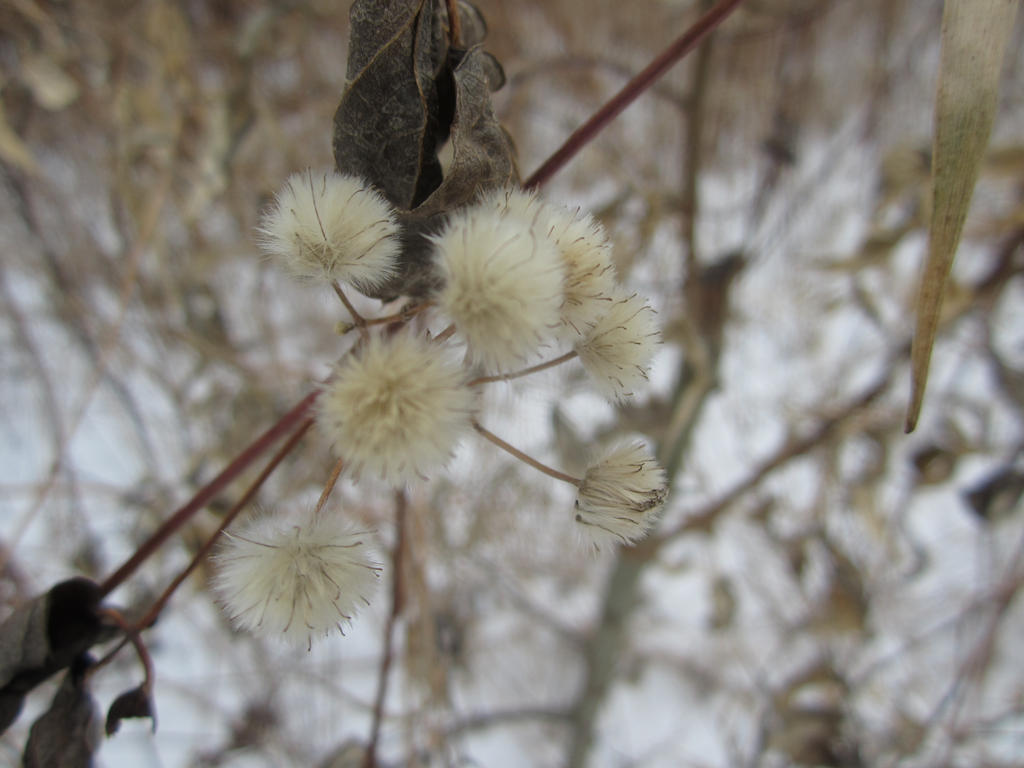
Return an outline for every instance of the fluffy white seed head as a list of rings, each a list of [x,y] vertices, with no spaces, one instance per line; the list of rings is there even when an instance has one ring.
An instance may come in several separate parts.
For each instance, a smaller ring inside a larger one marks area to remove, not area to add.
[[[495,192],[484,198],[480,205],[493,208],[506,216],[519,218],[529,225],[539,236],[554,242],[562,259],[565,272],[565,280],[563,300],[560,310],[560,320],[572,340],[577,339],[587,325],[596,322],[607,309],[616,285],[616,279],[611,246],[601,225],[585,212],[575,211],[543,201],[534,194],[510,188]]]
[[[445,283],[437,298],[438,305],[453,322],[466,342],[470,361],[490,371],[513,370],[538,349],[558,324],[564,293],[565,268],[556,246],[550,239],[542,237],[519,216],[504,215],[490,205],[480,205],[457,214],[441,234],[434,238],[437,265]]]
[[[566,266],[565,298],[561,310],[562,323],[577,339],[587,327],[596,322],[608,308],[616,289],[616,276],[612,258],[611,246],[601,226],[587,214],[549,206],[551,213],[548,224],[550,237],[555,240]]]
[[[631,395],[634,388],[647,379],[648,370],[660,339],[654,311],[641,296],[616,289],[604,314],[595,322],[589,325],[575,347],[581,361],[600,392],[610,399],[623,399]]]
[[[577,522],[581,525],[583,533],[600,549],[602,544],[632,543],[644,537],[657,519],[665,500],[667,489],[665,473],[641,442],[623,442],[613,447],[588,469],[580,486],[575,506]]]
[[[481,198],[479,207],[492,209],[498,211],[500,215],[505,216],[517,217],[528,222],[532,225],[543,213],[547,204],[534,193],[510,186],[492,191]]]
[[[399,228],[390,204],[365,182],[358,178],[333,172],[319,173],[307,171],[292,175],[278,194],[274,204],[262,217],[259,233],[261,246],[268,255],[279,260],[288,271],[300,278],[348,283],[363,289],[378,286],[395,273],[400,248]]]
[[[333,444],[335,451],[355,473],[369,472],[392,484],[400,484],[441,468],[451,456],[459,440],[469,429],[475,402],[475,393],[466,386],[465,370],[442,345],[411,333],[400,333],[391,337],[373,336],[339,365],[332,381],[320,397],[319,425]]]
[[[313,637],[327,635],[352,619],[360,603],[366,603],[376,585],[381,568],[367,551],[365,532],[356,532],[337,516],[305,514],[297,518],[286,516],[265,516],[254,519],[236,532],[227,532],[224,544],[215,556],[216,574],[212,585],[233,623],[240,629],[267,636],[275,636],[293,644],[310,646]]]

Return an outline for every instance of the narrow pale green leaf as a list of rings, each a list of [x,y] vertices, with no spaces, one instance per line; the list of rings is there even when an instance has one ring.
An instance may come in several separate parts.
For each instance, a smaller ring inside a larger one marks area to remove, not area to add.
[[[911,353],[912,371],[912,391],[905,427],[908,433],[916,426],[923,399],[932,349],[938,325],[944,290],[990,134],[997,106],[1000,69],[1007,40],[1012,33],[1018,0],[945,0],[942,27],[942,46],[936,106],[932,162],[933,204],[928,253],[917,300],[917,320]]]

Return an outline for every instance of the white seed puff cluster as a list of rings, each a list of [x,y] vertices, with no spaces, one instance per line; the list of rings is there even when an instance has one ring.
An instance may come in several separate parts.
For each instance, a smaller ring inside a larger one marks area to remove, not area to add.
[[[623,399],[645,378],[659,339],[653,311],[644,300],[617,287],[610,244],[601,226],[588,215],[553,205],[515,188],[489,193],[478,203],[453,214],[444,229],[433,237],[434,266],[444,284],[433,300],[453,323],[467,347],[469,362],[491,373],[513,372],[544,347],[557,342],[572,343],[599,390],[610,399]],[[318,174],[308,171],[290,177],[261,221],[261,246],[297,277],[347,283],[363,290],[381,285],[396,272],[402,241],[394,210],[381,195],[361,179],[332,172]]]
[[[261,635],[277,637],[292,644],[310,646],[313,637],[329,634],[352,619],[360,603],[366,603],[376,586],[380,568],[368,551],[364,541],[366,534],[355,532],[337,516],[305,514],[294,520],[285,515],[257,517],[235,533],[227,533],[225,542],[215,556],[216,571],[213,586],[232,621],[238,628]]]
[[[521,190],[500,190],[451,215],[442,230],[431,236],[432,266],[441,285],[427,301],[453,328],[437,339],[407,321],[385,326],[383,317],[370,326],[355,318],[361,338],[336,367],[317,404],[317,423],[343,464],[357,479],[367,474],[397,487],[443,468],[474,424],[478,385],[520,371],[528,360],[551,347],[549,363],[571,360],[572,353],[556,355],[570,346],[602,394],[611,399],[624,399],[645,379],[659,339],[653,311],[645,299],[617,285],[611,245],[601,226],[588,215],[555,206]],[[343,626],[372,590],[380,570],[359,535],[335,516],[314,513],[296,518],[261,517],[229,534],[216,559],[215,589],[237,627],[303,644]],[[360,179],[339,174],[306,172],[291,176],[260,223],[261,246],[297,277],[352,285],[360,291],[378,287],[396,274],[403,244],[396,214],[380,194]],[[647,534],[665,502],[666,474],[640,442],[625,442],[612,447],[589,468],[581,481],[553,470],[549,473],[577,486],[575,519],[596,547],[633,543]],[[453,331],[459,344],[445,340]]]
[[[391,336],[373,335],[357,350],[345,357],[320,399],[319,424],[338,454],[357,475],[364,471],[396,485],[424,476],[445,466],[461,437],[469,431],[476,395],[466,384],[465,369],[443,346],[424,336],[403,332]]]
[[[653,310],[644,299],[621,288],[616,281],[611,246],[601,226],[587,215],[555,206],[519,190],[504,190],[486,195],[480,203],[452,217],[445,231],[435,239],[436,262],[445,282],[437,302],[466,339],[470,360],[489,370],[512,371],[548,341],[571,343],[600,392],[610,399],[624,399],[644,380],[660,339]]]
[[[644,537],[657,519],[665,500],[667,489],[665,473],[641,442],[623,442],[610,448],[587,471],[579,488],[576,504],[576,521],[583,526],[583,531],[598,548],[603,544],[632,543]]]
[[[259,230],[260,244],[268,255],[279,260],[295,277],[352,284],[358,289],[372,288],[379,285],[394,273],[400,249],[399,230],[393,210],[383,196],[359,178],[332,172],[316,174],[312,170],[292,175],[277,195],[274,205],[263,215]]]

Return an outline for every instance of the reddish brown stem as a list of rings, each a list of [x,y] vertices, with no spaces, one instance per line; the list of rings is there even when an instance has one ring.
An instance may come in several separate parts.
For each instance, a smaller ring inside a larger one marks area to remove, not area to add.
[[[344,467],[344,459],[339,459],[335,464],[315,507],[314,514],[314,518],[319,520],[322,511],[341,474]]]
[[[557,151],[551,156],[522,185],[528,189],[540,187],[567,164],[576,154],[613,120],[733,12],[744,0],[721,0],[627,84],[585,123],[573,133]]]
[[[503,381],[507,381],[540,372],[556,366],[575,358],[579,354],[574,350],[572,350],[556,358],[515,372],[478,377],[468,382],[467,386],[473,386],[481,384]]]
[[[549,476],[575,486],[578,488],[582,483],[582,479],[574,477],[546,465],[513,446],[485,428],[477,422],[473,420],[472,425],[480,435],[495,445],[526,464]]]
[[[132,644],[144,669],[144,681],[142,686],[148,695],[151,691],[155,675],[152,659],[140,637],[138,628],[131,625],[121,613],[115,609],[109,608],[104,608],[99,611],[100,615],[116,625],[125,633],[126,640]],[[155,716],[153,720],[155,729]],[[93,668],[98,668],[100,664]]]
[[[392,601],[391,610],[384,631],[384,644],[372,717],[371,731],[362,766],[366,768],[376,768],[376,753],[393,653],[393,640],[395,625],[401,613],[404,603],[403,580],[407,499],[404,491],[397,491],[396,496],[396,539],[392,557]]]
[[[137,570],[166,540],[218,494],[277,440],[292,429],[306,416],[307,412],[319,394],[319,390],[311,393],[285,414],[270,428],[257,438],[224,469],[160,526],[123,565],[102,583],[100,597],[105,597]]]
[[[241,497],[224,517],[217,529],[195,555],[192,560],[165,590],[163,594],[156,600],[144,617],[136,623],[136,631],[142,631],[154,623],[166,604],[177,589],[208,554],[216,543],[220,536],[252,499],[270,475],[290,452],[313,424],[313,419],[307,419],[277,452]]]
[[[455,332],[456,328],[454,324],[450,324],[450,325],[437,335],[433,340],[437,342],[441,342],[446,340],[452,336]]]

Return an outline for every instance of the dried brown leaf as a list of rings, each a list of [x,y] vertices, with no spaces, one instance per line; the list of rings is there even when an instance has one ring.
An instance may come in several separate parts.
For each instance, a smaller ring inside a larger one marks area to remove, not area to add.
[[[459,24],[461,33],[460,41],[461,47],[468,48],[482,44],[487,35],[488,27],[482,13],[472,4],[463,0],[459,0],[458,5]]]
[[[150,718],[152,722],[152,730],[156,732],[157,722],[156,715],[151,696],[147,686],[143,684],[120,694],[111,705],[108,711],[105,728],[107,736],[111,736],[119,729],[121,720],[128,718]]]
[[[397,208],[403,231],[403,249],[397,274],[368,295],[388,301],[400,295],[423,297],[437,286],[428,236],[439,229],[447,212],[473,201],[481,191],[518,182],[512,143],[494,115],[489,94],[504,84],[505,76],[500,64],[476,44],[487,34],[483,17],[471,4],[461,1],[462,42],[474,44],[467,50],[449,46],[447,9],[439,0],[358,0],[352,8],[347,84],[335,117],[333,144],[338,171],[362,177],[380,190]],[[448,140],[452,141],[453,163],[444,177],[436,150]]]
[[[25,694],[48,677],[66,667],[103,637],[105,629],[97,613],[99,602],[99,587],[93,582],[83,578],[76,578],[57,584],[47,594],[39,596],[17,609],[0,627],[0,734],[18,717]]]
[[[32,726],[23,754],[23,768],[87,768],[93,764],[92,757],[100,742],[99,715],[92,697],[87,688],[84,672],[90,662],[85,659],[81,664],[77,663],[68,673],[53,698],[50,707]]]
[[[454,72],[456,107],[451,136],[454,160],[442,184],[415,212],[421,216],[430,216],[460,207],[472,201],[483,191],[518,183],[518,174],[511,140],[494,115],[490,97],[495,61],[479,47],[468,51]]]
[[[386,300],[398,295],[425,296],[437,286],[438,279],[431,268],[432,256],[431,245],[427,237],[440,228],[447,213],[473,202],[483,191],[519,183],[512,142],[494,115],[490,100],[491,82],[491,57],[477,47],[467,52],[454,73],[456,108],[451,133],[454,157],[448,173],[440,187],[420,206],[411,212],[398,214],[403,230],[403,248],[400,272],[374,295]]]
[[[446,35],[437,3],[432,0],[357,0],[350,11],[351,29],[346,88],[334,117],[333,150],[338,171],[359,176],[373,184],[398,208],[408,210],[421,203],[441,182],[441,166],[437,156],[437,141],[441,115],[441,99],[437,83],[447,64],[448,50]]]

